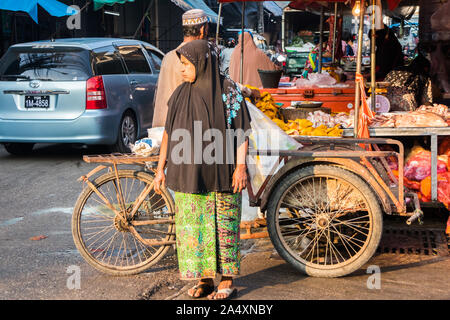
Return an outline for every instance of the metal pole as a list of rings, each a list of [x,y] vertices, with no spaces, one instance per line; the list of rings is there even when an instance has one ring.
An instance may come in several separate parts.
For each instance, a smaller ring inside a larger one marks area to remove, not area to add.
[[[319,45],[319,57],[318,72],[321,73],[322,71],[322,66],[323,48],[323,27],[324,13],[324,9],[322,5],[321,9],[320,22],[320,26]]]
[[[240,83],[243,84],[243,73],[244,73],[243,69],[244,61],[244,36],[245,16],[245,2],[242,2],[242,8],[241,27],[241,52],[240,71]]]
[[[361,3],[359,21],[358,45],[357,60],[357,68],[356,73],[361,75],[361,68],[363,37],[364,20],[365,8],[365,0],[362,0]],[[358,84],[355,87],[355,103],[354,126],[354,137],[356,138],[358,134],[358,122],[360,106],[360,90],[364,90],[364,88],[360,88]]]
[[[258,7],[258,33],[263,34],[264,32],[264,10],[262,1],[257,3]]]
[[[373,10],[372,15],[372,20],[371,47],[371,108],[374,112],[376,109],[376,63],[375,42],[375,21],[376,23],[375,10],[376,0],[373,0],[372,3]]]
[[[336,38],[337,22],[337,18],[338,4],[336,1],[335,5],[334,16],[333,36],[332,62],[333,64],[335,63],[336,53]]]
[[[282,26],[281,24],[282,32],[281,30],[282,34],[282,50],[284,53],[285,49],[285,8],[283,9],[282,18]]]
[[[220,44],[219,43],[219,37],[220,21],[222,9],[222,5],[224,4],[220,3],[219,5],[218,14],[218,18],[216,30],[216,45]]]
[[[156,46],[159,50],[160,48],[160,43],[159,38],[160,40],[159,31],[160,31],[159,24],[159,0],[155,0],[155,25],[156,23],[155,32],[155,36]]]

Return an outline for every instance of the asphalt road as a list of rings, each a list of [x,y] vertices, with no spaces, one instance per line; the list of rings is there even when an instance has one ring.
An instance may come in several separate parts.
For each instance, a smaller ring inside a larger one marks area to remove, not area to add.
[[[12,157],[0,145],[0,299],[37,300],[41,299],[86,300],[98,299],[105,300],[171,299],[176,300],[187,299],[186,290],[192,284],[178,280],[176,258],[173,250],[156,266],[139,275],[124,277],[114,277],[96,271],[82,259],[73,242],[71,232],[71,216],[73,207],[83,186],[76,180],[96,165],[83,163],[82,154],[93,154],[106,152],[100,148],[77,148],[66,145],[38,145],[29,157]],[[353,299],[450,299],[450,260],[448,255],[403,255],[387,253],[377,254],[362,268],[350,276],[337,279],[324,279],[304,277],[277,256],[269,239],[243,241],[242,246],[243,251],[242,274],[235,282],[239,292],[236,298],[248,300]],[[369,289],[367,268],[374,265],[381,268],[381,287]],[[432,222],[425,223],[424,228],[430,227],[439,230],[444,228],[444,216],[438,214]],[[80,276],[80,288],[73,285],[74,269]],[[397,220],[393,223],[405,223]]]

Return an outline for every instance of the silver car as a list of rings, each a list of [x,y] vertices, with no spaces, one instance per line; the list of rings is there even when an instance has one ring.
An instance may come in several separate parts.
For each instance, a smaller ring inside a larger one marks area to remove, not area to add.
[[[151,127],[153,115],[153,102],[163,53],[152,45],[137,40],[106,38],[71,38],[18,44],[10,47],[0,61],[0,143],[4,144],[7,151],[13,154],[24,154],[31,151],[35,143],[79,143],[111,146],[112,151],[121,152],[129,152],[129,145],[146,134],[146,129]]]

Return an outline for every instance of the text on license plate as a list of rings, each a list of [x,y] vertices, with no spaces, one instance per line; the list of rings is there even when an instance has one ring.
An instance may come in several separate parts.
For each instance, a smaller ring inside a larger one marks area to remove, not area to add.
[[[50,104],[50,100],[49,96],[25,96],[25,108],[49,108]]]

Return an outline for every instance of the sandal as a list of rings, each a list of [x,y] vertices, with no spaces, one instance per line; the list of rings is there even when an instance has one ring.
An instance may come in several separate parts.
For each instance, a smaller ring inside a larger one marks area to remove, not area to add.
[[[191,288],[187,293],[189,296],[195,299],[201,298],[206,296],[210,294],[214,291],[214,285],[212,285],[205,283],[199,283]],[[201,290],[200,295],[198,296],[194,296],[194,294],[198,291],[196,290]]]
[[[229,299],[237,293],[237,289],[235,288],[223,288],[225,289],[221,289],[217,290],[217,292],[215,291],[211,294],[208,297],[209,300],[227,300]],[[216,298],[217,294],[225,294],[225,297],[221,298]]]

